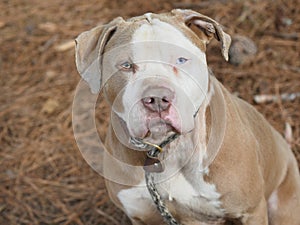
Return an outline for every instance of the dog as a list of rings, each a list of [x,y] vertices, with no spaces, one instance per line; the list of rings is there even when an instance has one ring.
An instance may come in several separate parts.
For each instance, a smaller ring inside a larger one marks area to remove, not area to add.
[[[145,184],[145,163],[148,151],[140,149],[127,140],[137,139],[156,147],[162,151],[156,159],[162,167],[152,172],[161,199],[178,223],[190,225],[198,224],[293,225],[300,225],[300,178],[296,160],[284,139],[250,104],[229,93],[208,69],[206,59],[206,45],[214,38],[220,43],[222,55],[227,61],[231,38],[216,21],[195,11],[175,9],[170,12],[159,14],[149,13],[126,20],[120,17],[103,26],[96,27],[79,35],[76,40],[76,62],[77,70],[90,87],[91,91],[96,94],[101,90],[111,106],[111,116],[105,144],[108,153],[103,162],[105,176],[115,178],[106,180],[106,186],[111,200],[126,213],[134,225],[149,224],[164,224],[163,218],[159,213]],[[158,146],[172,134],[178,135],[163,147]]]

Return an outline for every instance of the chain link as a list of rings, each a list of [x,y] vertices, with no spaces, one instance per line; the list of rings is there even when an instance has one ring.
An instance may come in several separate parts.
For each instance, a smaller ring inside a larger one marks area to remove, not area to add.
[[[146,171],[145,170],[145,175],[146,183],[148,190],[152,198],[152,199],[160,213],[164,220],[168,225],[180,225],[169,211],[163,201],[156,187],[154,180],[153,174]]]

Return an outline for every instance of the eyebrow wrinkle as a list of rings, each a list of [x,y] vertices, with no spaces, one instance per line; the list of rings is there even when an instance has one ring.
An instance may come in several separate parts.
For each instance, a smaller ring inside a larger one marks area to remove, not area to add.
[[[134,62],[132,66],[134,67],[132,67],[133,73],[137,73],[135,72],[139,69],[138,64],[137,66]]]
[[[174,67],[173,65],[173,71],[176,76],[178,76],[178,70],[175,65]]]

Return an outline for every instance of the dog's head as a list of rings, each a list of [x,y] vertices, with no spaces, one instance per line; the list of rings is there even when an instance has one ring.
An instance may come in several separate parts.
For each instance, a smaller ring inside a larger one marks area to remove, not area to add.
[[[228,51],[231,40],[229,35],[224,32],[219,24],[210,18],[191,10],[183,10],[177,9],[165,14],[156,14],[148,13],[142,16],[132,18],[126,21],[119,17],[115,19],[106,25],[97,27],[80,35],[76,40],[76,62],[77,68],[83,79],[87,81],[91,88],[92,92],[97,93],[102,88],[115,113],[125,122],[131,137],[148,138],[155,142],[164,137],[169,132],[187,133],[194,128],[194,116],[205,100],[209,87],[209,77],[205,53],[207,44],[212,38],[216,38],[220,43],[223,57],[228,61]]]

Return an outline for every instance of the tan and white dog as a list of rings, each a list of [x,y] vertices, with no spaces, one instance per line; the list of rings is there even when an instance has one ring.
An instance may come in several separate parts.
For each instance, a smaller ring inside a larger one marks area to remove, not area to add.
[[[159,156],[165,166],[165,171],[154,175],[157,181],[157,188],[169,210],[180,224],[203,224],[300,225],[300,178],[296,160],[284,139],[255,109],[244,101],[230,94],[209,72],[206,61],[206,44],[214,37],[220,42],[222,55],[228,61],[228,51],[231,40],[218,23],[210,18],[193,11],[176,9],[164,14],[154,14],[150,13],[124,21],[120,16],[107,24],[83,33],[76,39],[76,62],[77,68],[83,79],[87,81],[93,93],[98,93],[101,88],[112,107],[111,121],[105,144],[110,156],[105,158],[104,163],[105,173],[121,182],[107,180],[106,184],[111,200],[126,213],[134,224],[164,224],[163,219],[157,210],[145,185],[143,166],[146,158],[146,152],[134,150],[128,142],[128,138],[133,137],[158,145],[171,134],[178,133],[179,137],[167,145]],[[124,165],[137,166],[134,173]],[[112,157],[123,163],[114,163]]]

